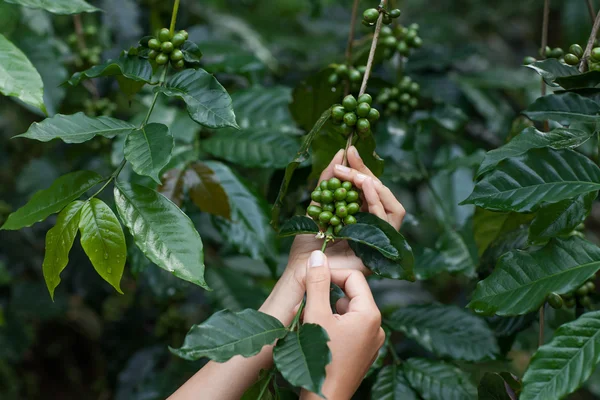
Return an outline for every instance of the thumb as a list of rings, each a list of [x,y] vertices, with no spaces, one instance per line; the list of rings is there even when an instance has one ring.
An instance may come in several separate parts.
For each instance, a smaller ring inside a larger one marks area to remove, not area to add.
[[[316,250],[311,253],[307,263],[306,282],[305,281],[307,294],[306,301],[306,305],[304,313],[304,322],[317,322],[328,316],[332,315],[330,304],[330,287],[331,277],[327,258],[323,252]]]

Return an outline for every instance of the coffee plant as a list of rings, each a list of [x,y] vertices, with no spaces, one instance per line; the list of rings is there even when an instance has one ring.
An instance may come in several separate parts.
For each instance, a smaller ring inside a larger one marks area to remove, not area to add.
[[[600,5],[595,2],[500,2],[496,4],[449,0],[402,2],[390,0],[319,1],[211,0],[206,2],[138,0],[0,0],[0,262],[0,398],[77,398],[162,399],[170,395],[209,360],[222,364],[235,356],[251,357],[273,344],[273,367],[259,372],[242,399],[296,399],[302,388],[320,394],[331,357],[326,330],[316,324],[302,324],[303,303],[289,326],[258,310],[285,268],[290,247],[297,235],[314,238],[327,254],[341,250],[357,256],[370,271],[369,283],[382,314],[386,339],[354,398],[508,400],[587,399],[600,397],[600,318],[597,273],[600,269],[600,219],[597,197],[600,186],[600,49],[596,40],[600,26]],[[400,232],[368,211],[362,192],[349,181],[317,178],[341,149],[345,166],[354,147],[366,165],[408,210]],[[331,290],[332,309],[344,292],[334,284]]]

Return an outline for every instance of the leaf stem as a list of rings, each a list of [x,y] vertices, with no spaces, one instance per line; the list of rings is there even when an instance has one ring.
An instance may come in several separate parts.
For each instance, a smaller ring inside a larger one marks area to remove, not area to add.
[[[384,14],[382,9],[385,5],[387,0],[381,0],[379,7],[380,11],[379,16],[377,20],[369,54],[367,62],[366,68],[361,85],[359,96],[365,93],[373,65],[373,62],[378,42],[380,32],[382,27],[383,19]],[[352,131],[348,137],[344,151],[342,164],[347,166],[347,152],[349,148],[352,144],[354,137],[354,131]]]
[[[305,299],[303,299],[295,316],[289,328],[289,331],[294,331],[294,330],[298,324],[303,310],[305,305]]]
[[[272,369],[269,371],[269,375],[268,379],[266,379],[262,387],[257,399],[259,400],[263,398],[263,396],[269,385],[271,381],[275,374],[275,370],[274,368],[270,368]]]
[[[170,26],[170,32],[171,36],[173,36],[175,29],[180,0],[175,0],[173,8]]]
[[[351,66],[352,62],[352,54],[354,37],[358,6],[359,0],[354,0],[351,17],[348,40],[345,54],[346,64]],[[347,79],[345,87],[345,95],[348,95],[350,90],[350,83]]]
[[[599,30],[600,26],[600,12],[595,14],[596,15],[590,35],[583,55],[581,61],[579,68],[579,72],[584,72],[587,68],[587,60],[589,57]]]
[[[545,315],[545,308],[546,302],[544,302],[540,308],[539,311],[539,332],[538,343],[538,347],[542,346],[544,343],[544,335]]]
[[[126,159],[124,158],[121,162],[120,164],[107,180],[103,186],[88,199],[91,199],[95,197],[105,189],[112,181],[116,179],[124,167],[126,163]]]
[[[400,359],[396,353],[396,350],[391,341],[391,339],[388,343],[388,347],[393,359],[395,364],[398,365],[402,364]]]

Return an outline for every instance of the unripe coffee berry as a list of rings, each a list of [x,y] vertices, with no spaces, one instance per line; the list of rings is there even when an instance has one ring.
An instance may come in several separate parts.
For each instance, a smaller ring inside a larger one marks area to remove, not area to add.
[[[329,190],[334,191],[341,187],[342,186],[342,182],[337,178],[335,177],[333,177],[329,179],[327,185]]]
[[[321,203],[325,204],[332,203],[334,199],[333,192],[329,190],[322,190],[321,195]]]
[[[336,189],[334,193],[334,199],[337,201],[341,201],[346,199],[347,192],[346,189],[339,187],[341,188]]]
[[[357,106],[356,113],[358,116],[359,117],[367,117],[371,109],[371,106],[367,103],[359,103]]]
[[[348,112],[344,115],[343,119],[344,123],[349,126],[353,126],[356,125],[357,121],[357,117],[355,113],[353,112]]]
[[[359,197],[359,195],[357,191],[351,190],[346,193],[346,197],[345,199],[347,203],[350,203],[358,201]]]
[[[334,215],[330,212],[328,211],[324,211],[319,214],[319,221],[323,223],[328,223],[333,216]]]
[[[344,224],[347,225],[356,224],[357,222],[356,218],[350,214],[343,219]]]
[[[159,33],[158,38],[161,42],[165,42],[170,40],[171,38],[171,34],[169,29],[167,28],[162,28]]]
[[[155,38],[153,38],[148,41],[148,47],[151,49],[155,50],[159,50],[161,46],[161,45],[160,41]]]
[[[161,43],[161,51],[164,53],[171,53],[174,49],[173,43],[169,41],[168,41]]]
[[[348,95],[343,99],[342,104],[347,111],[353,111],[356,109],[357,105],[357,101],[353,95]]]
[[[186,39],[185,40],[184,36],[179,33],[178,33],[176,34],[175,34],[171,40],[171,41],[175,47],[180,47],[184,43]]]
[[[335,211],[335,207],[333,203],[330,203],[326,204],[322,204],[324,205],[322,207],[323,211],[328,211],[333,213]]]

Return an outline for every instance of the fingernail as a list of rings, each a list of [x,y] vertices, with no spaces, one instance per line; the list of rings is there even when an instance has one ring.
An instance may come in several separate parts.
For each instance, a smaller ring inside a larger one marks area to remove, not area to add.
[[[346,174],[350,172],[350,169],[344,165],[338,164],[336,166],[335,164],[335,169],[340,172]]]
[[[355,181],[358,183],[362,183],[368,179],[370,178],[368,176],[361,173],[358,173],[356,176]]]
[[[352,151],[353,155],[359,159],[361,159],[361,158],[356,148],[357,147],[352,146],[351,149],[351,153]]]
[[[311,252],[311,254],[309,260],[309,267],[320,267],[324,265],[324,253],[318,250]]]

